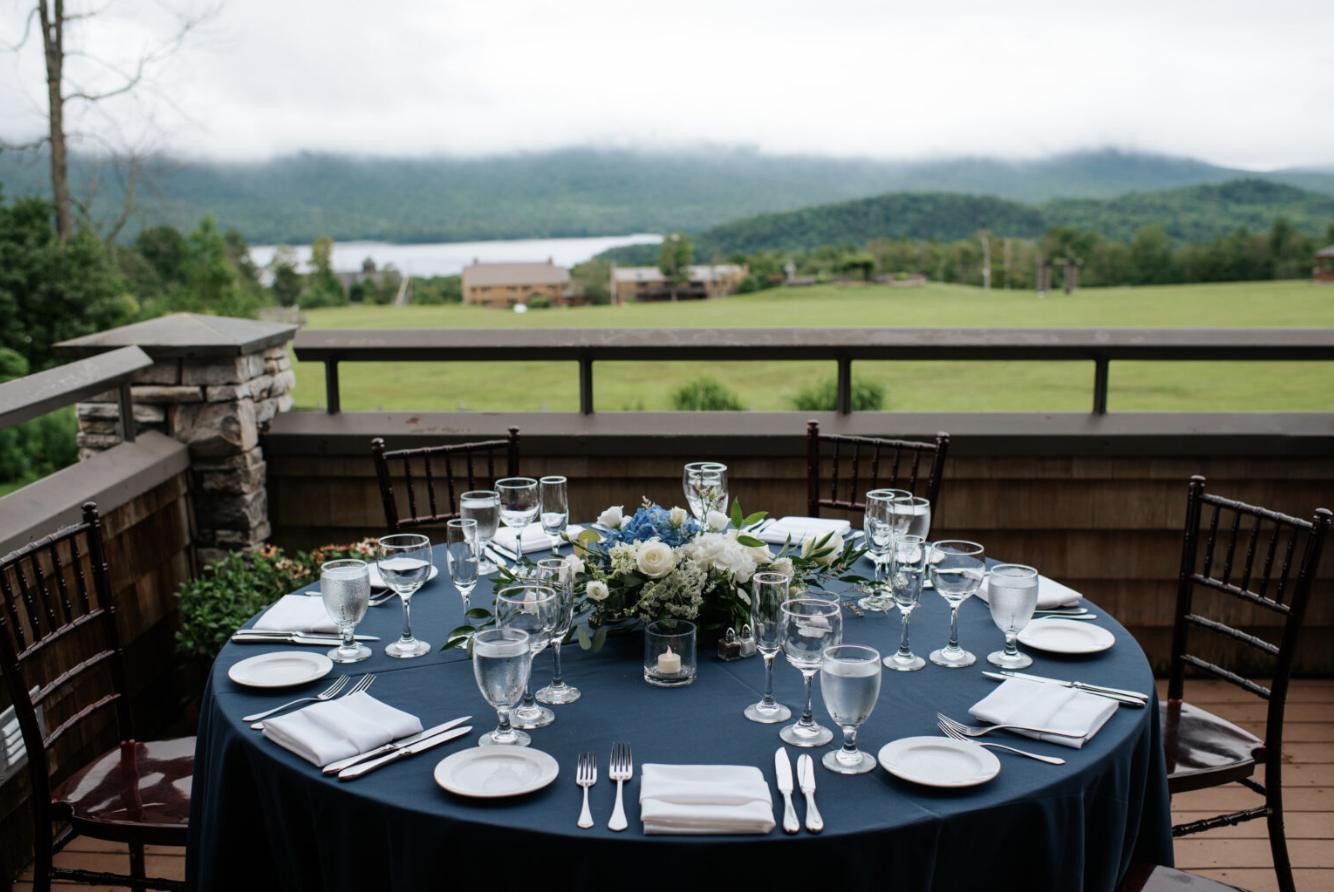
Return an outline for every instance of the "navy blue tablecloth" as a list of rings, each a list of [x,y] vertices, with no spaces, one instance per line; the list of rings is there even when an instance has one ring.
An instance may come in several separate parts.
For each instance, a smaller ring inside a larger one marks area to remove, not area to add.
[[[449,630],[463,623],[461,600],[443,572],[412,599],[413,631],[437,647],[423,658],[395,661],[381,651],[401,630],[402,608],[396,601],[371,610],[357,632],[378,635],[373,658],[333,673],[377,673],[372,695],[420,717],[425,727],[471,713],[475,733],[352,782],[338,782],[250,729],[239,717],[324,688],[328,679],[276,693],[241,688],[226,673],[239,660],[284,646],[228,644],[216,661],[204,697],[198,736],[186,876],[192,889],[411,890],[468,884],[467,889],[540,888],[559,877],[560,885],[686,890],[709,878],[775,887],[813,881],[828,889],[956,890],[960,889],[1113,890],[1133,859],[1171,865],[1170,811],[1155,699],[1147,709],[1120,708],[1094,739],[1078,750],[1001,734],[1002,742],[1068,759],[1060,768],[998,751],[1002,772],[984,786],[952,791],[915,786],[883,772],[846,778],[817,766],[818,800],[827,827],[821,835],[785,836],[779,827],[764,837],[645,837],[638,818],[639,768],[646,762],[756,765],[772,783],[778,727],[745,721],[741,711],[762,692],[765,671],[759,657],[726,663],[716,659],[714,641],[701,642],[698,680],[690,687],[660,690],[642,681],[642,635],[612,638],[597,655],[568,644],[562,651],[566,681],[584,692],[578,703],[557,707],[555,724],[532,732],[533,745],[558,759],[561,774],[550,787],[513,799],[477,801],[446,792],[433,782],[433,766],[495,726],[495,715],[477,689],[466,653],[438,650]],[[960,609],[960,641],[980,658],[972,668],[948,669],[932,665],[912,674],[886,671],[877,707],[859,735],[861,748],[872,753],[896,738],[938,734],[936,712],[969,722],[968,709],[997,685],[982,675],[986,654],[1004,643],[983,602],[971,598]],[[1116,646],[1100,654],[1067,658],[1037,653],[1031,672],[1153,693],[1153,677],[1140,647],[1125,630],[1104,613],[1098,623],[1116,634]],[[616,786],[606,779],[607,757],[615,740],[632,744],[637,777],[625,786],[629,831],[607,831]],[[948,638],[948,608],[929,590],[912,619],[913,650],[924,656]],[[901,621],[896,614],[846,618],[844,640],[891,652],[897,647]],[[577,753],[595,751],[601,774],[590,795],[595,828],[576,828],[581,796],[573,771]],[[780,655],[775,665],[776,696],[799,713],[803,694],[801,676]],[[534,664],[535,688],[551,678],[551,656],[544,652]],[[816,682],[816,719],[830,724]],[[474,593],[473,604],[491,602],[485,580]]]

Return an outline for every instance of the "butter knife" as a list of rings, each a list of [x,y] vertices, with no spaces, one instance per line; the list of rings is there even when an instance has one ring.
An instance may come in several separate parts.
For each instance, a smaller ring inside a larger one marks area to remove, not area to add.
[[[326,776],[336,774],[344,769],[387,753],[400,749],[449,730],[470,719],[472,716],[466,716],[433,727],[413,735],[391,742],[365,753],[336,761],[323,767],[322,772]]]
[[[1147,703],[1147,697],[1139,693],[1084,684],[1080,683],[1029,675],[1011,671],[1004,671],[1000,673],[984,672],[984,676],[1003,681],[1009,678],[1018,678],[1036,682],[1073,688],[1110,699],[1134,708],[1144,708]]]
[[[785,833],[792,834],[799,833],[800,826],[792,799],[793,785],[793,778],[790,760],[785,748],[780,747],[775,753],[775,767],[777,787],[784,797],[784,816],[782,825]]]
[[[472,731],[472,726],[465,726],[426,738],[408,746],[400,748],[372,760],[364,762],[342,770],[337,776],[340,781],[355,779],[393,761],[419,753],[462,736]]]
[[[798,758],[797,769],[798,781],[801,790],[805,796],[806,804],[806,829],[816,835],[824,829],[824,824],[821,816],[816,806],[814,795],[816,787],[813,765],[813,758],[808,754],[804,754]]]

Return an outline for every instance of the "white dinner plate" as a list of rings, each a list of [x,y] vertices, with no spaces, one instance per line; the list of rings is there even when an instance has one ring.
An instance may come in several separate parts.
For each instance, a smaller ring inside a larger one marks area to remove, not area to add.
[[[281,651],[263,654],[242,660],[231,667],[228,672],[229,678],[236,683],[247,687],[266,688],[286,687],[307,683],[327,675],[333,668],[333,662],[324,654],[305,651]]]
[[[372,561],[368,561],[368,573],[371,587],[377,589],[387,589],[388,587],[380,573],[377,565]],[[432,565],[431,569],[428,575],[427,582],[435,579],[439,572],[439,566]]]
[[[967,787],[982,784],[994,778],[1000,771],[1000,762],[993,753],[973,742],[942,737],[923,736],[905,738],[888,743],[879,751],[878,761],[888,772],[904,780],[928,786],[947,788]]]
[[[1111,648],[1115,642],[1115,636],[1108,630],[1089,622],[1081,622],[1052,617],[1032,621],[1017,637],[1019,642],[1029,647],[1053,653],[1072,654],[1087,654],[1100,652]]]
[[[527,747],[499,746],[486,746],[464,750],[454,753],[437,764],[434,773],[435,781],[443,788],[459,795],[477,798],[495,798],[519,795],[545,787],[557,777],[559,770],[558,762],[547,753]]]

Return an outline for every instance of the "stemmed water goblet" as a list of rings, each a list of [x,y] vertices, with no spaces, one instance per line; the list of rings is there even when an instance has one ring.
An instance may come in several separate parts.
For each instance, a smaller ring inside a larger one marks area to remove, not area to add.
[[[881,577],[883,564],[887,560],[894,533],[891,521],[890,508],[897,490],[879,489],[867,492],[865,497],[866,503],[863,524],[864,543],[874,568],[874,578],[868,589],[862,589],[868,594],[857,602],[857,606],[865,610],[886,611],[892,604],[884,593]]]
[[[783,622],[783,604],[788,600],[789,578],[786,574],[770,572],[755,573],[751,579],[751,625],[757,648],[765,663],[766,685],[762,699],[744,710],[745,717],[754,722],[768,724],[786,721],[791,717],[791,711],[787,706],[777,703],[773,695],[773,663],[781,645],[781,630]]]
[[[512,710],[519,702],[530,678],[532,658],[528,635],[524,630],[513,628],[495,628],[478,631],[472,638],[474,676],[482,695],[498,714],[498,728],[478,740],[478,746],[504,745],[527,746],[532,742],[530,736],[512,727],[511,716]]]
[[[728,469],[726,465],[715,462],[695,462],[685,465],[683,476],[683,488],[689,507],[705,530],[709,530],[708,517],[711,512],[716,511],[725,513],[728,500]]]
[[[559,619],[560,601],[557,590],[544,580],[525,579],[502,588],[496,596],[495,614],[498,627],[521,629],[528,633],[530,649],[534,658],[550,641]],[[514,727],[522,729],[535,729],[551,724],[556,717],[553,711],[535,703],[530,682],[524,688],[522,705],[515,709],[512,716]]]
[[[477,534],[480,558],[478,573],[483,576],[497,573],[498,567],[487,558],[486,551],[498,530],[499,518],[500,496],[495,490],[475,490],[462,493],[459,498],[459,513],[461,518],[476,520],[478,527]]]
[[[880,653],[874,649],[858,645],[838,645],[825,648],[820,671],[822,694],[826,709],[834,723],[843,731],[843,743],[840,749],[827,753],[821,761],[825,767],[839,774],[860,774],[872,771],[878,763],[874,757],[857,749],[856,732],[873,711],[881,688],[882,668]]]
[[[524,553],[523,542],[523,530],[535,519],[539,511],[538,494],[538,481],[532,478],[520,477],[510,477],[496,481],[495,490],[500,498],[500,520],[513,532],[515,539],[514,554],[519,557]]]
[[[929,659],[934,663],[949,668],[959,668],[971,665],[976,661],[975,655],[961,648],[958,643],[957,620],[960,605],[977,591],[985,575],[984,549],[979,543],[962,540],[943,540],[932,544],[927,558],[931,580],[936,590],[951,606],[950,640],[947,646],[932,652]]]
[[[931,523],[931,505],[927,499],[903,492],[893,499],[889,508],[894,536],[908,535],[917,536],[925,540],[928,535]]]
[[[368,608],[370,596],[370,587],[368,565],[362,560],[347,559],[330,561],[321,565],[320,593],[327,614],[338,626],[342,642],[340,646],[329,651],[327,655],[334,663],[355,663],[369,658],[372,652],[367,646],[356,641],[354,637],[355,627],[363,618]]]
[[[911,613],[919,604],[925,568],[926,548],[923,538],[919,536],[905,535],[896,538],[891,548],[889,575],[889,584],[894,603],[898,606],[902,619],[901,641],[897,652],[883,660],[884,666],[899,671],[914,671],[925,667],[925,661],[911,652],[909,641],[909,625]]]
[[[567,488],[567,478],[563,476],[546,476],[539,479],[540,523],[545,533],[550,537],[553,549],[563,544],[560,535],[568,524],[569,514]]]
[[[1016,564],[1000,564],[991,568],[987,575],[987,599],[993,620],[1005,635],[1005,649],[987,655],[988,662],[1005,669],[1023,669],[1033,664],[1032,658],[1018,650],[1015,642],[1018,634],[1026,627],[1033,615],[1038,599],[1039,582],[1037,569],[1029,566]]]
[[[535,699],[541,703],[556,705],[572,703],[578,700],[581,694],[579,689],[563,682],[561,664],[561,648],[563,639],[568,633],[572,624],[575,599],[575,571],[568,559],[556,557],[539,560],[537,564],[537,580],[556,589],[559,599],[557,624],[552,631],[551,643],[554,661],[554,671],[551,683],[535,692]]]
[[[782,621],[780,633],[781,646],[788,661],[800,670],[804,678],[806,689],[805,709],[799,721],[781,729],[779,737],[784,741],[797,747],[811,747],[822,746],[832,741],[832,732],[814,722],[812,715],[813,707],[813,680],[821,667],[825,648],[842,644],[842,617],[840,605],[834,601],[807,598],[787,600],[781,607]]]
[[[480,544],[478,538],[478,524],[474,519],[459,518],[446,521],[447,540],[446,545],[447,564],[452,582],[462,597],[465,615],[469,608],[470,596],[479,578]]]
[[[404,628],[401,638],[385,647],[385,654],[397,658],[413,658],[429,653],[431,644],[413,637],[410,620],[410,601],[413,594],[428,580],[432,566],[432,550],[429,538],[421,534],[394,534],[378,539],[377,567],[384,581],[402,600],[404,607]]]

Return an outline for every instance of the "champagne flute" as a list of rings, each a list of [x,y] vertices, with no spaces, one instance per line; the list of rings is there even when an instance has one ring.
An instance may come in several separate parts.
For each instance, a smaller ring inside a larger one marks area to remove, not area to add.
[[[989,609],[993,620],[1005,635],[1005,649],[987,655],[988,662],[1005,669],[1023,669],[1033,664],[1031,657],[1018,651],[1016,644],[1017,635],[1026,627],[1033,615],[1038,600],[1039,582],[1037,570],[1029,566],[1016,564],[999,564],[990,569],[987,580]]]
[[[832,720],[843,730],[843,743],[841,749],[824,754],[822,761],[825,767],[839,774],[860,774],[872,771],[877,765],[876,758],[857,749],[856,733],[873,711],[881,689],[882,667],[879,651],[859,645],[839,645],[825,648],[820,671],[822,694],[826,709]]]
[[[558,536],[567,527],[569,516],[567,486],[567,478],[563,476],[546,476],[539,479],[540,497],[540,521],[543,529],[551,539],[553,549],[564,543]]]
[[[462,597],[465,615],[469,609],[470,596],[479,578],[480,547],[478,537],[478,522],[472,519],[460,518],[448,520],[446,525],[447,539],[446,549],[447,563],[452,582]]]
[[[703,524],[704,518],[698,492],[692,482],[692,478],[697,477],[704,466],[714,463],[701,461],[688,463],[684,467],[682,481],[683,490],[690,512]]]
[[[329,651],[327,655],[334,663],[355,663],[369,658],[372,652],[367,646],[354,640],[355,627],[364,617],[369,605],[370,589],[368,566],[364,561],[352,559],[328,561],[321,565],[320,593],[327,614],[338,626],[342,641],[340,646]]]
[[[464,492],[459,498],[459,517],[474,520],[478,523],[478,544],[481,557],[478,569],[479,575],[490,575],[497,572],[498,567],[486,558],[486,550],[496,534],[499,522],[500,496],[493,490],[475,490]]]
[[[788,661],[802,672],[806,687],[806,700],[805,709],[799,721],[781,729],[779,736],[784,741],[797,747],[810,747],[823,746],[833,740],[832,731],[813,722],[813,679],[821,667],[825,648],[842,644],[842,617],[840,605],[833,601],[808,598],[788,600],[782,604],[781,646]]]
[[[781,646],[780,635],[783,619],[782,606],[788,599],[790,579],[786,574],[770,572],[754,573],[751,582],[751,624],[757,648],[764,660],[766,671],[766,685],[762,699],[744,710],[745,717],[752,722],[768,724],[786,721],[791,717],[791,711],[787,706],[777,703],[773,695],[773,667],[775,658]]]
[[[898,606],[902,619],[901,641],[897,653],[884,659],[884,666],[899,671],[915,671],[925,667],[925,661],[911,652],[909,641],[909,624],[911,613],[919,605],[925,568],[926,548],[923,537],[904,534],[896,539],[891,549],[891,559],[889,573],[889,582],[894,602]]]
[[[874,578],[869,588],[863,589],[868,595],[857,601],[857,606],[864,610],[887,611],[892,604],[885,596],[881,580],[882,568],[888,556],[889,548],[893,540],[894,532],[891,522],[890,509],[898,490],[878,489],[866,492],[863,526],[864,541],[874,568]]]
[[[538,481],[532,478],[520,477],[498,479],[494,488],[500,499],[499,513],[501,522],[513,533],[515,541],[513,551],[516,556],[524,555],[523,540],[523,531],[536,517],[539,511],[538,498]]]
[[[557,557],[539,560],[537,564],[538,580],[555,588],[559,596],[558,619],[552,633],[551,645],[554,659],[554,671],[551,683],[535,692],[535,699],[543,704],[558,705],[572,703],[578,700],[581,694],[579,689],[564,683],[561,668],[561,647],[565,636],[569,633],[572,623],[575,598],[575,571],[569,559]]]
[[[687,499],[692,511],[699,520],[703,529],[709,531],[708,517],[710,513],[717,511],[725,514],[728,500],[727,465],[715,462],[696,462],[686,466],[683,482]]]
[[[410,598],[428,580],[432,566],[432,551],[429,537],[419,534],[395,534],[378,539],[377,566],[384,581],[402,600],[404,607],[404,626],[402,637],[385,648],[385,654],[397,658],[414,658],[430,652],[430,643],[413,638],[410,622]]]
[[[957,622],[959,606],[977,591],[985,574],[984,549],[979,543],[962,540],[943,540],[932,544],[928,557],[931,579],[935,588],[951,606],[951,631],[948,645],[931,653],[929,658],[933,663],[949,668],[961,668],[974,664],[976,656],[961,648],[958,643]]]
[[[479,631],[473,636],[472,645],[474,675],[482,695],[498,714],[498,728],[478,740],[479,746],[503,745],[528,746],[532,740],[526,733],[514,729],[511,722],[511,711],[520,700],[530,677],[532,656],[527,633],[520,629],[508,628],[496,628]]]
[[[521,629],[528,633],[530,649],[534,658],[549,642],[558,621],[560,601],[557,591],[547,581],[527,579],[502,588],[497,595],[495,605],[497,627]],[[513,711],[514,727],[526,730],[543,727],[555,721],[554,711],[535,703],[530,682],[524,688],[522,705]]]

